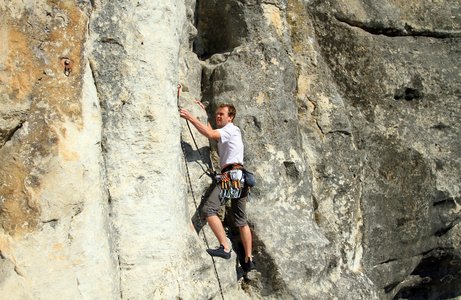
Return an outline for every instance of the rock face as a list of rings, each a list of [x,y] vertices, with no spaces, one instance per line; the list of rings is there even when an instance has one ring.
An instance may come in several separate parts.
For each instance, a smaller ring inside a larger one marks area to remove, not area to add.
[[[70,1],[0,1],[1,26],[0,69],[0,299],[83,299],[203,299],[224,298],[343,299],[453,298],[461,295],[460,168],[460,62],[461,8],[456,1],[311,1],[289,0],[261,1],[246,0]],[[243,131],[246,168],[255,174],[257,183],[247,208],[252,231],[257,269],[243,276],[239,263],[241,244],[225,207],[222,216],[234,249],[232,260],[211,260],[204,250],[218,244],[209,228],[198,215],[197,207],[213,185],[200,166],[216,166],[216,147],[192,128],[193,141],[186,122],[178,117],[178,104],[212,125],[218,103],[233,103],[237,109],[236,123]],[[207,115],[192,101],[203,101]]]
[[[454,252],[459,258],[459,251],[456,246],[459,242],[459,199],[460,177],[459,166],[453,154],[460,151],[459,132],[459,57],[455,55],[459,48],[459,7],[447,2],[442,5],[431,6],[425,2],[409,7],[403,4],[389,2],[379,8],[361,1],[347,3],[355,10],[349,10],[342,4],[333,1],[326,5],[314,2],[315,9],[312,13],[319,45],[342,98],[347,100],[348,113],[352,124],[350,135],[356,148],[353,156],[358,157],[359,164],[347,163],[349,169],[358,176],[363,226],[361,230],[363,253],[361,264],[365,272],[379,290],[381,297],[392,297],[400,290],[417,290],[430,279],[434,284],[444,276],[451,276],[457,272],[458,266],[440,277],[422,276],[417,272],[419,266],[432,261],[430,268],[437,269],[442,257],[451,256]],[[459,287],[448,289],[439,287],[431,296],[444,298],[459,295]],[[415,19],[415,15],[426,16],[430,10],[437,13],[422,19]],[[456,276],[457,287],[461,280]]]

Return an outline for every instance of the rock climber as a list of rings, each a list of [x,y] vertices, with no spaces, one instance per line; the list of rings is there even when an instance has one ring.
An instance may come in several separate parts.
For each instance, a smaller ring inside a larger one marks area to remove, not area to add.
[[[184,109],[180,109],[180,117],[190,121],[197,129],[200,133],[209,139],[214,139],[218,141],[218,150],[220,158],[221,174],[228,174],[243,169],[243,160],[244,148],[239,127],[235,126],[233,122],[236,115],[236,108],[231,104],[220,104],[217,111],[216,118],[217,129],[213,129],[209,123],[206,125],[201,122],[188,111]],[[215,249],[206,249],[211,256],[221,257],[227,259],[231,258],[231,250],[228,244],[222,222],[218,216],[218,211],[221,206],[225,204],[228,199],[223,194],[224,180],[221,185],[217,185],[203,205],[202,212],[204,216],[221,245]],[[235,198],[231,199],[231,204],[235,224],[239,229],[241,238],[245,252],[245,260],[242,268],[246,271],[256,268],[252,258],[252,241],[251,232],[246,219],[246,200],[248,193],[248,189],[245,185],[241,186],[237,183],[238,187],[241,187],[241,192]],[[206,112],[204,105],[199,101],[195,101],[202,109]]]

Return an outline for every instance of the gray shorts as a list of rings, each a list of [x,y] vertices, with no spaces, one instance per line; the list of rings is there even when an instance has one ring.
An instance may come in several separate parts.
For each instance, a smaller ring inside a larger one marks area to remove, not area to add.
[[[235,199],[231,199],[231,206],[234,218],[235,226],[240,227],[248,225],[246,218],[246,200],[248,192],[248,188],[244,187],[242,191],[242,197]],[[219,211],[220,207],[226,203],[227,199],[222,199],[219,197],[220,189],[216,186],[208,198],[205,202],[202,209],[202,213],[204,217],[217,216]]]

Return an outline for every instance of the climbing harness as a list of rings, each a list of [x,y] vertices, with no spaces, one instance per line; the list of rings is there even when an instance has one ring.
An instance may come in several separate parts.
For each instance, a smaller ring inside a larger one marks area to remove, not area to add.
[[[181,145],[184,158],[187,176],[189,186],[194,203],[196,211],[198,211],[198,207],[196,199],[193,190],[192,183],[189,170],[186,154],[185,144],[181,135]],[[213,256],[210,256],[212,260],[216,277],[218,282],[219,287],[222,299],[224,299],[223,291],[220,278],[217,269],[215,260]],[[193,136],[187,119],[186,122],[196,147],[201,157],[202,161],[204,161],[202,154],[201,154]],[[203,238],[207,248],[210,248],[206,235],[204,230],[202,229],[203,234]],[[211,171],[209,167],[206,172],[201,164],[199,164],[207,175],[214,177],[212,170]],[[180,90],[182,85],[178,84],[177,103],[178,101],[178,110],[180,110],[179,102]],[[198,218],[200,223],[200,227],[203,228],[202,218],[199,216]]]

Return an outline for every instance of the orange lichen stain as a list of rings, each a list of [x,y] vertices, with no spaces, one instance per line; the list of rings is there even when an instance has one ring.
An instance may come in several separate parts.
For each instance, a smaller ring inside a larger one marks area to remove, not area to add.
[[[43,52],[47,53],[51,60],[51,67],[55,76],[44,77],[43,81],[38,92],[43,100],[50,105],[53,110],[60,112],[61,115],[69,117],[74,121],[76,125],[81,125],[81,104],[80,99],[82,83],[82,76],[83,46],[85,39],[86,27],[88,19],[85,12],[76,7],[74,1],[60,1],[56,2],[52,2],[55,11],[59,11],[59,17],[62,21],[54,23],[50,32],[48,40],[42,44]],[[71,72],[66,72],[62,62],[64,57],[68,59],[72,62],[72,68]]]
[[[11,238],[7,235],[0,232],[0,249],[2,253],[2,255],[7,257],[12,260],[12,261],[16,266],[17,264],[17,262],[11,250],[10,241]]]
[[[63,127],[63,123],[69,121],[78,131],[83,125],[81,113],[82,75],[83,48],[88,19],[85,9],[71,1],[64,1],[48,1],[49,9],[52,14],[48,20],[51,24],[38,24],[41,19],[33,14],[37,12],[24,11],[23,17],[16,18],[7,13],[3,14],[2,25],[0,29],[0,64],[4,67],[0,72],[0,94],[6,95],[8,101],[29,103],[30,107],[27,119],[16,138],[3,146],[0,150],[0,225],[4,233],[11,236],[20,236],[40,228],[40,199],[35,196],[40,194],[44,182],[59,159],[75,159],[79,157],[71,148],[60,151],[59,146],[65,144],[65,137],[58,134],[58,128]],[[64,55],[73,61],[72,72],[66,77],[61,61]],[[49,28],[49,33],[38,33],[36,27]],[[33,17],[36,26],[22,26]]]
[[[3,45],[0,49],[0,60],[4,69],[0,74],[0,90],[5,93],[14,96],[9,99],[15,102],[17,102],[22,100],[31,93],[36,80],[41,75],[42,71],[37,67],[37,63],[34,55],[29,46],[29,41],[27,35],[14,27],[2,26],[0,33],[0,37]]]
[[[280,9],[273,5],[265,5],[264,8],[264,14],[269,24],[270,25],[271,25],[275,28],[276,32],[280,37],[286,29],[286,27],[283,20],[282,13]]]
[[[60,153],[61,153],[62,158],[66,161],[70,161],[81,158],[81,157],[77,152],[73,151],[68,151],[61,149]]]
[[[12,235],[18,234],[22,234],[26,232],[38,228],[39,210],[29,204],[30,195],[27,191],[27,172],[23,165],[12,160],[7,160],[8,156],[7,155],[3,155],[5,151],[0,151],[0,163],[1,167],[0,172],[0,195],[2,201],[0,203],[0,225],[3,229],[5,233]],[[5,147],[1,150],[6,150]]]
[[[258,96],[256,98],[256,103],[260,105],[263,103],[264,103],[264,95],[261,91]]]
[[[53,246],[53,250],[51,254],[49,255],[49,259],[54,260],[59,260],[63,261],[67,260],[67,256],[65,254],[65,250],[64,246],[60,243],[58,243]]]
[[[72,150],[71,145],[69,145],[69,143],[67,139],[67,132],[66,128],[62,127],[60,129],[56,127],[56,132],[59,136],[58,141],[59,139],[58,146],[58,147],[60,155],[64,161],[70,161],[81,158],[81,157],[77,152]]]

